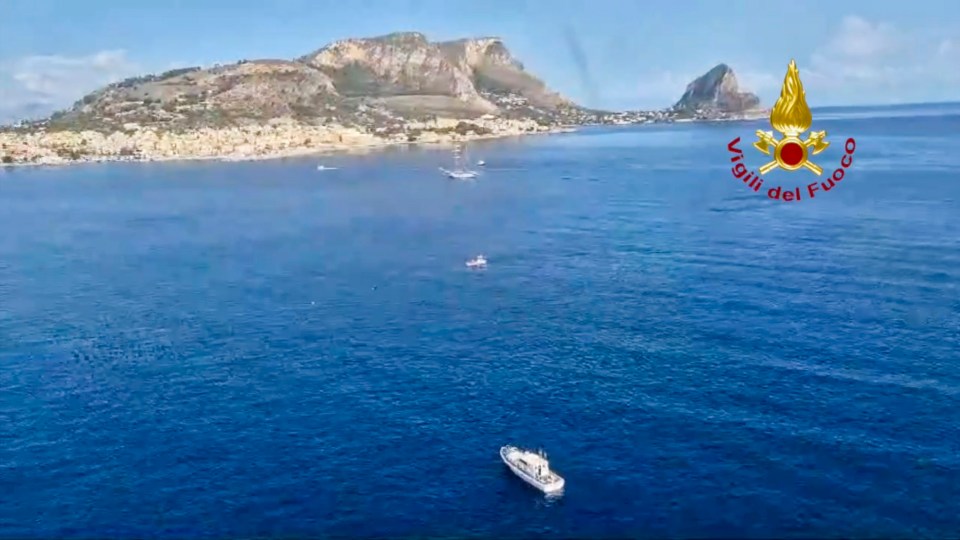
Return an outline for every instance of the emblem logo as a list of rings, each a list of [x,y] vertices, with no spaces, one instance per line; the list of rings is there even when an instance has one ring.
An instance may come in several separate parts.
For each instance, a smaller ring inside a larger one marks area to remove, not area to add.
[[[774,168],[779,167],[787,171],[794,171],[804,167],[819,176],[823,169],[809,160],[810,154],[817,155],[828,147],[830,143],[825,140],[826,131],[811,132],[806,140],[801,140],[799,136],[810,128],[812,121],[812,115],[808,106],[796,63],[792,59],[789,64],[780,95],[771,112],[770,125],[784,136],[780,140],[776,139],[771,131],[757,130],[758,141],[754,143],[754,147],[764,154],[769,156],[773,147],[773,160],[759,168],[760,174],[766,174]]]
[[[758,192],[765,179],[760,177],[778,168],[788,172],[805,169],[820,177],[824,169],[809,159],[827,149],[831,145],[826,139],[826,130],[813,131],[803,140],[802,135],[811,128],[812,114],[806,100],[805,93],[795,61],[790,60],[780,95],[770,114],[770,126],[783,136],[778,139],[772,131],[756,130],[758,140],[752,144],[761,153],[772,158],[769,162],[759,167],[759,173],[749,172],[743,161],[743,152],[736,146],[740,141],[740,136],[728,144],[728,150],[735,154],[731,159],[735,164],[732,170],[734,177],[744,182],[750,188]],[[816,190],[830,191],[845,176],[845,171],[852,163],[852,158],[856,147],[854,139],[848,138],[844,146],[845,154],[841,160],[841,167],[836,169],[827,181],[808,184],[807,191],[810,198],[814,198]],[[786,190],[779,186],[768,190],[768,198],[789,201],[801,201],[800,188]]]

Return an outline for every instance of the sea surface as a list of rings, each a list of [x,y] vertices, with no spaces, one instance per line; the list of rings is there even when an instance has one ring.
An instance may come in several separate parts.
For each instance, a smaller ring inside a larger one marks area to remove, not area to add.
[[[838,166],[847,137],[857,140],[853,164],[833,190],[787,204],[753,192],[731,176],[727,143],[739,135],[751,170],[765,162],[751,144],[764,122],[609,128],[470,145],[470,157],[488,163],[477,182],[450,182],[436,170],[451,163],[450,150],[412,147],[373,154],[241,163],[100,164],[54,168],[0,169],[0,537],[277,537],[312,536],[556,537],[954,537],[960,528],[960,106],[823,111],[812,128],[827,130],[831,147],[814,159],[829,173]],[[504,443],[544,448],[568,485],[562,497],[546,498],[509,473],[497,456]],[[764,185],[805,186],[816,179],[810,172],[771,172]],[[463,262],[482,252],[490,267],[473,272]]]

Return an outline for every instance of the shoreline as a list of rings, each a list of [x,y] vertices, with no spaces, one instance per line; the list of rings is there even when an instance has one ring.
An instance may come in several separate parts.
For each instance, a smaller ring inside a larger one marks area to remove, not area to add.
[[[202,161],[239,162],[263,161],[314,156],[345,155],[371,153],[398,147],[420,146],[425,147],[449,147],[476,141],[494,140],[541,135],[552,135],[579,132],[582,128],[601,127],[613,127],[617,128],[668,124],[691,124],[724,122],[753,121],[765,118],[767,114],[748,114],[741,117],[727,118],[692,118],[678,119],[667,122],[602,123],[554,127],[536,130],[511,130],[482,134],[469,134],[441,137],[430,140],[401,140],[369,135],[363,142],[347,143],[323,143],[305,147],[293,147],[252,154],[235,152],[205,155],[172,155],[154,156],[110,154],[96,155],[85,155],[77,159],[60,157],[5,163],[0,163],[0,170],[24,167],[61,167],[88,164],[117,163],[158,163]],[[77,135],[81,132],[68,132]]]
[[[415,141],[391,139],[372,136],[366,139],[366,143],[323,143],[307,147],[295,147],[254,154],[232,153],[205,155],[145,156],[132,156],[115,154],[83,156],[79,159],[58,158],[6,163],[0,163],[0,170],[6,169],[34,167],[63,167],[90,164],[115,163],[157,163],[202,161],[239,162],[263,161],[314,156],[344,155],[373,153],[391,148],[412,146],[435,147],[451,147],[476,141],[518,138],[534,135],[554,135],[579,131],[574,127],[557,127],[533,131],[506,131],[498,133],[461,135],[455,137]]]

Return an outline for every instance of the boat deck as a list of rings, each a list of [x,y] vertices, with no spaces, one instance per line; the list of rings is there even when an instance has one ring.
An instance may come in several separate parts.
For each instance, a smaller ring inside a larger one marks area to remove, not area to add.
[[[522,473],[542,483],[549,484],[562,481],[561,477],[549,468],[549,463],[539,455],[521,450],[516,448],[506,448],[501,450],[501,454],[504,460],[516,467]],[[539,475],[535,472],[539,466],[544,466],[548,472],[544,475]]]

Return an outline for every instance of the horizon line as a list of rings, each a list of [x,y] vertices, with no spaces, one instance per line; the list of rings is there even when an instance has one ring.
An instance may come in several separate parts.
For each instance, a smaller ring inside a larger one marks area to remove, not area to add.
[[[818,110],[842,108],[865,108],[888,107],[920,106],[943,105],[960,105],[960,100],[953,101],[940,101],[918,102],[906,102],[884,103],[861,104],[855,105],[832,105],[811,107],[811,110]]]

